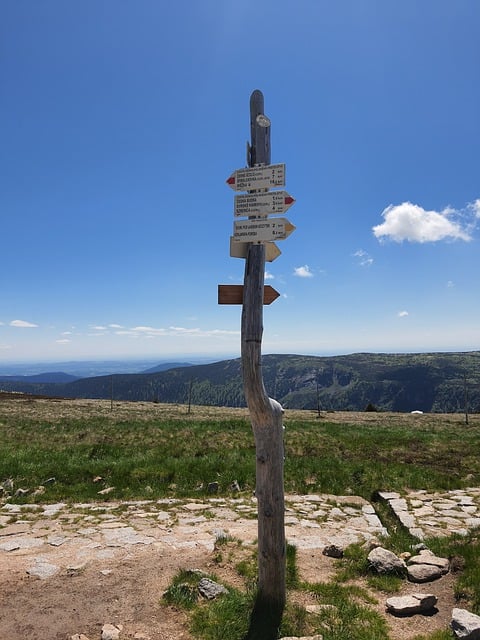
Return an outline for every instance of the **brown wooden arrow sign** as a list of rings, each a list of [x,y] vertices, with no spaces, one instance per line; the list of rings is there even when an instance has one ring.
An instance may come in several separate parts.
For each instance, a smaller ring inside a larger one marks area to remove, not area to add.
[[[243,285],[218,285],[218,304],[243,304]],[[281,294],[268,284],[264,288],[264,297],[263,304],[268,305],[278,298]]]

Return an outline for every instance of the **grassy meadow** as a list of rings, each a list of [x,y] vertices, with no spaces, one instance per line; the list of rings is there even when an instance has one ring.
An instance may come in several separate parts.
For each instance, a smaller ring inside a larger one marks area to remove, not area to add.
[[[255,448],[247,410],[148,403],[111,403],[107,401],[2,398],[0,394],[0,485],[10,478],[15,488],[29,489],[28,495],[7,498],[16,502],[40,502],[201,497],[208,494],[208,483],[218,483],[218,494],[231,496],[233,483],[250,495],[255,486]],[[289,411],[285,412],[285,488],[287,493],[330,493],[340,495],[356,494],[370,499],[377,490],[403,491],[409,489],[441,490],[480,485],[480,415],[469,416],[469,424],[461,414],[413,414]],[[338,562],[335,576],[329,582],[303,583],[296,572],[295,548],[287,548],[287,602],[280,635],[293,636],[322,633],[324,640],[388,640],[393,637],[377,604],[401,589],[401,577],[372,575],[364,545],[352,545]],[[245,582],[243,590],[227,585],[230,593],[212,602],[200,603],[196,587],[197,573],[179,572],[164,595],[165,603],[186,611],[193,636],[207,640],[239,640],[244,637],[255,595],[256,562],[254,549],[250,559],[236,560],[240,547],[237,540],[219,540],[212,560],[222,566],[228,563]],[[459,605],[480,614],[480,539],[478,530],[463,538],[441,538],[427,541],[433,552],[455,559],[463,566],[453,589]],[[382,543],[398,553],[409,549],[415,541],[407,531],[390,524],[391,512],[376,502],[377,512],[392,533]],[[424,635],[416,635],[414,640],[446,640],[452,636],[447,628]],[[307,598],[322,605],[317,613],[309,613],[300,603]],[[45,491],[36,496],[31,491],[42,485]]]
[[[247,410],[223,408],[175,405],[79,400],[25,399],[0,399],[0,483],[11,477],[16,488],[33,489],[41,485],[46,486],[40,501],[86,501],[98,499],[100,489],[113,488],[108,496],[113,499],[201,496],[207,494],[209,483],[217,482],[219,495],[230,495],[235,480],[242,492],[253,492],[255,485],[255,448]],[[468,426],[462,414],[409,414],[336,412],[320,414],[312,411],[286,411],[285,416],[285,489],[287,493],[312,493],[355,494],[370,499],[376,490],[432,489],[451,489],[480,485],[480,416],[470,416]],[[32,500],[28,495],[18,501]]]

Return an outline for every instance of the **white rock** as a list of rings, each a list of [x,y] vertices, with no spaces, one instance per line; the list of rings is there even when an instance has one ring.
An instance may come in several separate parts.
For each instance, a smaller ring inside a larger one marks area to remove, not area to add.
[[[480,616],[473,614],[466,610],[462,609],[454,608],[452,612],[452,617],[451,626],[456,638],[460,638],[464,640],[476,640],[480,639]]]
[[[101,640],[119,640],[120,633],[123,628],[122,624],[117,626],[110,624],[105,624],[102,628]]]
[[[450,564],[448,559],[435,556],[434,554],[427,550],[422,550],[419,555],[414,556],[409,559],[409,564],[417,564],[431,565],[436,566],[440,568],[444,574],[448,573]]]
[[[432,594],[426,594],[417,593],[408,595],[388,598],[386,602],[387,611],[396,614],[412,615],[418,613],[431,610],[437,604],[437,597]]]
[[[408,579],[412,582],[419,583],[430,582],[435,580],[439,578],[443,575],[443,570],[439,567],[434,565],[420,564],[413,564],[407,567],[407,571]]]
[[[400,572],[404,573],[406,569],[405,562],[392,552],[381,547],[375,547],[369,554],[367,559],[374,568],[380,573]]]
[[[27,569],[27,574],[41,579],[45,579],[50,577],[56,574],[61,568],[55,565],[45,562],[37,562],[35,565]]]

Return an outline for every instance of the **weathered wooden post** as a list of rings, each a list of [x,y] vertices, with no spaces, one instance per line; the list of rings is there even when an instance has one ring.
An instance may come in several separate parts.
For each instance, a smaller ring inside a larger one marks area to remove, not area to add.
[[[249,192],[247,196],[236,196],[235,216],[248,216],[248,220],[234,224],[234,235],[231,241],[231,256],[246,258],[243,291],[243,302],[241,328],[241,351],[244,392],[251,419],[256,447],[256,494],[258,505],[258,580],[257,595],[246,640],[276,640],[286,599],[285,573],[286,551],[284,520],[284,482],[283,409],[277,401],[268,397],[264,386],[262,374],[261,349],[263,330],[263,305],[267,303],[264,284],[265,261],[275,259],[281,253],[272,240],[286,238],[295,228],[284,218],[267,218],[269,214],[283,213],[295,201],[288,193],[279,191],[269,192],[270,187],[284,186],[285,165],[270,165],[270,122],[264,113],[264,101],[262,93],[257,90],[252,93],[250,100],[251,142],[248,151],[248,163],[251,170],[237,170],[226,182],[236,190]],[[219,285],[219,304],[241,302],[229,285]]]
[[[284,475],[283,410],[279,403],[267,396],[263,382],[261,356],[261,347],[263,331],[263,297],[265,262],[265,244],[250,244],[246,261],[244,279],[244,295],[241,330],[241,351],[245,399],[249,409],[256,448],[256,495],[258,503],[258,592],[248,638],[267,637],[276,638],[285,605],[286,592],[285,581],[285,564],[286,560],[284,518]],[[250,166],[270,163],[270,122],[263,117],[263,95],[255,90],[250,100],[251,137]]]

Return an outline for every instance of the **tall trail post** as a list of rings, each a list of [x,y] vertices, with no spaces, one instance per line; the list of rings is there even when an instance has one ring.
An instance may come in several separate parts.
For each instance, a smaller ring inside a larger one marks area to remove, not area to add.
[[[262,374],[261,351],[263,328],[263,305],[272,302],[264,287],[265,260],[275,260],[281,253],[273,240],[285,239],[295,228],[287,219],[268,217],[285,212],[295,201],[286,191],[269,191],[273,187],[283,187],[285,180],[285,165],[270,165],[270,120],[264,115],[264,95],[257,90],[251,94],[250,108],[251,143],[248,147],[248,168],[235,171],[226,181],[235,191],[247,191],[246,195],[235,196],[234,216],[248,216],[248,220],[234,223],[234,233],[230,243],[230,256],[246,258],[243,289],[239,297],[238,284],[235,292],[230,285],[219,285],[219,304],[231,304],[243,300],[241,327],[241,352],[244,392],[250,415],[256,448],[256,494],[258,505],[258,580],[257,595],[246,640],[276,640],[286,600],[286,551],[284,517],[284,477],[283,409],[277,401],[268,397],[264,386]]]

